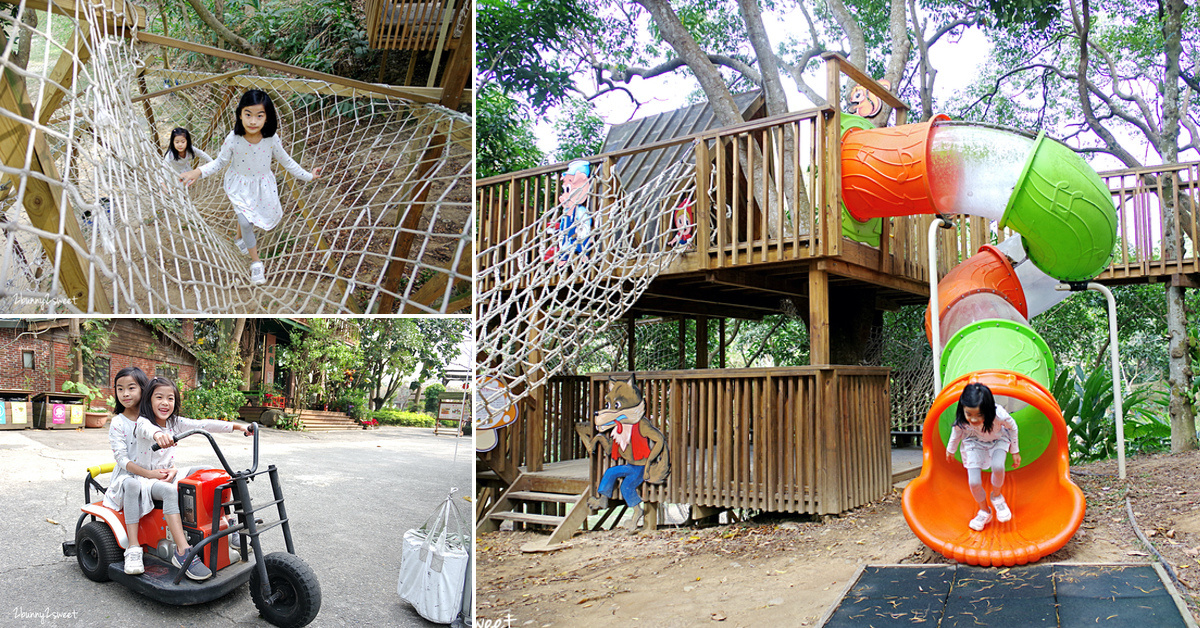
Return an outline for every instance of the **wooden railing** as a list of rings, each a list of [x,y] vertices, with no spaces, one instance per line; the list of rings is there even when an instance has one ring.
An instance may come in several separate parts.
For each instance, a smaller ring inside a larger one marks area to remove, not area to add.
[[[1118,242],[1112,265],[1098,277],[1099,281],[1143,280],[1150,277],[1160,277],[1179,274],[1200,273],[1200,255],[1196,246],[1200,238],[1200,218],[1196,215],[1200,207],[1200,162],[1101,173],[1102,177],[1112,192],[1118,211]]]
[[[766,369],[686,370],[637,373],[650,418],[666,437],[671,464],[670,476],[664,486],[644,485],[643,496],[646,501],[799,513],[837,513],[883,496],[891,485],[888,369],[875,367],[829,366]],[[592,408],[602,408],[610,377],[628,378],[628,372],[591,374]],[[608,456],[593,453],[590,460],[592,489],[612,462]]]

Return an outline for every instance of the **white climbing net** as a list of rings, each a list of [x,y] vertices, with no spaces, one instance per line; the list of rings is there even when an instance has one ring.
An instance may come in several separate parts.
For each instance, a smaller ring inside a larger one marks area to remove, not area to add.
[[[22,1],[14,15],[0,13],[0,72],[0,311],[19,313],[105,312],[128,313],[223,313],[456,312],[471,305],[471,118],[438,106],[324,81],[303,80],[194,53],[142,43],[109,32],[125,15],[82,3],[73,17],[34,12]],[[251,88],[264,90],[275,102],[284,149],[306,170],[322,167],[320,179],[306,184],[275,166],[284,219],[272,231],[258,230],[258,250],[266,265],[266,285],[250,284],[249,257],[237,249],[238,224],[218,173],[185,190],[161,159],[173,127],[188,128],[194,144],[215,158],[234,121],[233,110],[242,93]],[[212,78],[217,80],[157,95],[162,90]]]
[[[560,235],[546,226],[572,210],[558,203],[537,220],[479,254],[478,294],[476,326],[479,377],[490,376],[504,383],[514,405],[553,376],[578,364],[593,340],[601,336],[639,299],[654,278],[686,251],[688,246],[672,243],[682,228],[668,225],[673,208],[696,197],[695,164],[681,161],[664,168],[659,174],[633,190],[613,193],[619,187],[612,178],[594,174],[587,206],[592,209],[591,253],[562,256]]]

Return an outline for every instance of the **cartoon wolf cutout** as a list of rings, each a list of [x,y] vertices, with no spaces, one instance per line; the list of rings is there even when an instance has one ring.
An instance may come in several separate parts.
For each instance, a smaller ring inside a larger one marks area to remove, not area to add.
[[[598,445],[615,461],[621,461],[604,472],[598,486],[598,495],[589,499],[588,506],[595,510],[607,508],[619,479],[621,497],[634,513],[630,528],[635,528],[644,511],[638,489],[643,483],[662,484],[670,474],[670,461],[664,436],[660,430],[654,426],[646,415],[646,406],[641,389],[637,385],[635,377],[632,373],[627,381],[610,377],[610,389],[605,397],[606,407],[595,414],[594,425],[597,432],[587,444],[589,453]]]

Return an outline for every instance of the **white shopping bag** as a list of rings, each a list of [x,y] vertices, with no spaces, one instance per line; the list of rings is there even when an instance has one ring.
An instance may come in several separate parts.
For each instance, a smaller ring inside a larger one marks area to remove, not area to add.
[[[450,494],[435,513],[420,528],[408,530],[403,536],[398,591],[400,597],[411,604],[423,618],[436,623],[449,624],[457,617],[461,609],[464,584],[469,561],[471,531],[453,499],[456,489],[451,489]]]

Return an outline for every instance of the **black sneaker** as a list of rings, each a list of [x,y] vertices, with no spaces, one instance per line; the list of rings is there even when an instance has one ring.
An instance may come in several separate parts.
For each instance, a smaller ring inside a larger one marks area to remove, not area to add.
[[[186,571],[186,576],[191,579],[201,581],[213,576],[211,570],[203,564],[203,563],[198,555],[191,563]],[[181,567],[186,554],[173,553],[172,560],[172,564],[177,567]]]

